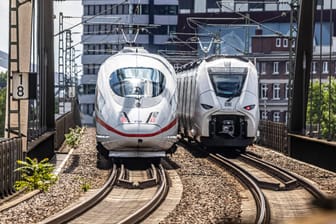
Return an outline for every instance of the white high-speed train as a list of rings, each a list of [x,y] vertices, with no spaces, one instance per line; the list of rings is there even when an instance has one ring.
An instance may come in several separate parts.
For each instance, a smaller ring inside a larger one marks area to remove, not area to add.
[[[149,53],[144,48],[134,47],[126,47],[118,53],[108,58],[101,66],[98,74],[96,90],[95,116],[97,145],[99,160],[103,161],[109,157],[164,157],[166,153],[175,150],[175,145],[178,125],[177,120],[177,103],[176,74],[174,69],[168,61],[161,56]]]
[[[209,147],[236,147],[244,151],[247,145],[251,144],[254,140],[256,136],[259,120],[258,83],[257,71],[253,63],[242,58],[218,55],[206,58],[183,66],[177,74],[178,86],[178,101],[179,131],[183,136],[194,139],[203,145]]]

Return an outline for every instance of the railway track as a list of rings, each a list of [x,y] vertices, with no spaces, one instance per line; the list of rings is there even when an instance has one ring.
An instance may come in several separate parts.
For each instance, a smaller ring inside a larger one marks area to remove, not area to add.
[[[247,154],[237,156],[234,158],[228,158],[221,154],[215,153],[214,154],[210,153],[209,157],[221,165],[223,165],[238,177],[245,186],[247,186],[255,201],[256,209],[255,223],[274,223],[281,222],[287,219],[308,215],[314,207],[311,203],[312,199],[321,199],[325,198],[325,195],[309,181],[295,174],[260,159]]]
[[[164,168],[160,165],[156,168],[153,164],[149,170],[150,171],[142,171],[126,170],[122,164],[118,170],[115,164],[114,166],[109,179],[103,187],[103,188],[96,192],[79,204],[63,211],[43,221],[42,223],[137,223],[144,219],[150,214],[164,201],[169,189],[168,179]]]
[[[212,154],[210,153],[209,155],[211,159],[221,166],[223,166],[228,169],[241,180],[242,183],[248,188],[252,195],[255,201],[256,209],[256,214],[254,222],[260,224],[265,223],[269,223],[270,219],[270,210],[269,205],[261,189],[258,185],[254,180],[253,176],[251,176],[248,172],[229,160],[219,154]]]

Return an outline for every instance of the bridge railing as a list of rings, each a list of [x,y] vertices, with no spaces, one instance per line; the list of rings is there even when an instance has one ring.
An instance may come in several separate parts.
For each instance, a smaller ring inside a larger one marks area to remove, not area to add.
[[[3,198],[11,194],[15,191],[14,187],[15,181],[19,180],[20,176],[19,172],[13,172],[18,166],[16,160],[23,160],[22,142],[21,138],[12,138],[10,139],[5,139],[0,142],[0,198]]]
[[[67,133],[69,133],[69,129],[75,127],[75,121],[74,116],[75,118],[75,113],[73,110],[64,114],[57,119],[55,125],[56,132],[55,133],[55,149],[56,149],[60,148],[63,143],[65,139],[65,136],[63,136]]]
[[[271,148],[287,155],[288,155],[288,151],[287,132],[287,126],[283,123],[278,123],[270,121],[266,121],[262,120],[259,124],[259,137],[258,144],[264,146]]]

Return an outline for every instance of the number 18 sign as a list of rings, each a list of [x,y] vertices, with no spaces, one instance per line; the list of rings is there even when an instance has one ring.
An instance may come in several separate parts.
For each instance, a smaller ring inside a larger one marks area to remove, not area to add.
[[[29,94],[28,90],[29,82],[29,73],[27,72],[23,72],[21,73],[13,73],[12,85],[13,97],[15,99],[28,99]]]

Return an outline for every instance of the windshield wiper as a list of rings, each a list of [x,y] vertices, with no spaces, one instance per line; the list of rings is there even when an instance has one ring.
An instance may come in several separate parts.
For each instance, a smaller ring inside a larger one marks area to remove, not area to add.
[[[231,95],[226,101],[226,102],[230,102],[235,96],[236,98],[236,95]]]

